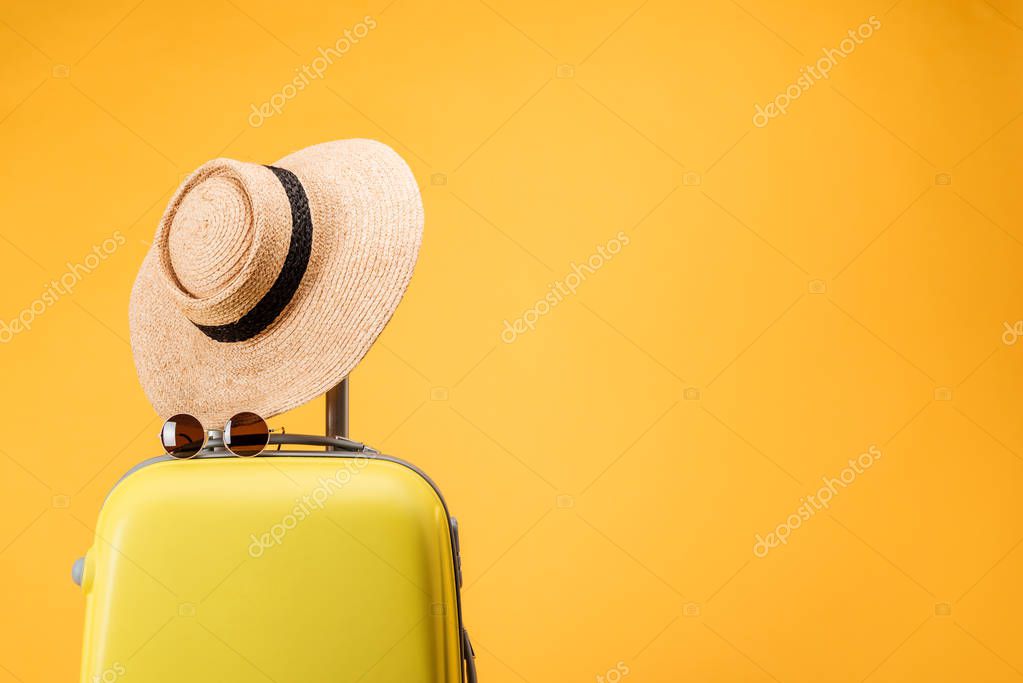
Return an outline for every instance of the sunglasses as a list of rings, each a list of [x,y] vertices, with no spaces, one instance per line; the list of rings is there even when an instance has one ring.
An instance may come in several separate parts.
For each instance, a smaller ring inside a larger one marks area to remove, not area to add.
[[[255,413],[249,412],[242,412],[233,416],[227,423],[223,432],[223,444],[230,452],[239,457],[254,457],[262,453],[268,444],[270,431],[265,420]],[[168,419],[164,424],[160,433],[161,444],[168,455],[181,460],[196,456],[205,446],[208,432],[197,418],[188,414],[177,414]]]

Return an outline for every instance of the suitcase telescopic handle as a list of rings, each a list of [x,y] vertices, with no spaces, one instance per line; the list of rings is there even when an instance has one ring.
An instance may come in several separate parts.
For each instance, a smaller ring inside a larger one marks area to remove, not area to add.
[[[325,434],[329,437],[336,437],[347,438],[349,434],[349,378],[347,377],[327,392],[325,398]]]

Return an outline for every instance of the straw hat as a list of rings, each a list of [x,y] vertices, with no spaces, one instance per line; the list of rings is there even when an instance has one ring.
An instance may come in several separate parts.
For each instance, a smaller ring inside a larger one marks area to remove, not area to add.
[[[202,165],[178,189],[167,208],[133,287],[130,308],[131,344],[141,385],[161,418],[182,412],[197,416],[207,428],[221,428],[233,414],[247,409],[268,418],[311,400],[342,380],[361,360],[393,314],[409,282],[422,238],[423,214],[418,188],[409,167],[392,149],[376,141],[357,139],[318,144],[287,156],[269,166],[220,158]]]

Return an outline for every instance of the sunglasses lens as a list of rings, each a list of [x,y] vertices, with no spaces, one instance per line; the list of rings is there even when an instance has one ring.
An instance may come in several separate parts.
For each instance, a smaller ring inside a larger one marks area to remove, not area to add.
[[[203,447],[205,442],[205,430],[197,418],[187,414],[178,414],[170,418],[165,422],[161,431],[161,442],[166,452],[173,457],[182,459],[194,457]]]
[[[257,414],[250,412],[243,412],[236,415],[227,423],[224,433],[224,443],[227,449],[237,456],[244,457],[256,456],[264,450],[269,441],[269,430],[266,422]]]

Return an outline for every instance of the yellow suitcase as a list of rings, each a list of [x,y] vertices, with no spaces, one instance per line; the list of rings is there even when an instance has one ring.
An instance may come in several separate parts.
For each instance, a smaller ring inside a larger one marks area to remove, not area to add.
[[[226,683],[455,682],[476,680],[472,649],[461,621],[458,528],[436,486],[417,467],[342,438],[272,434],[270,450],[256,458],[236,458],[217,446],[188,461],[161,456],[138,465],[113,488],[100,513],[93,545],[72,572],[87,596],[81,682],[187,683]],[[276,451],[282,443],[303,446],[299,451]]]

